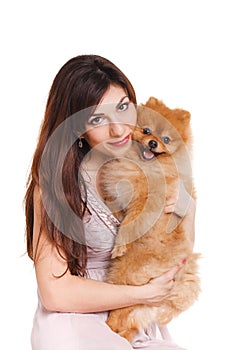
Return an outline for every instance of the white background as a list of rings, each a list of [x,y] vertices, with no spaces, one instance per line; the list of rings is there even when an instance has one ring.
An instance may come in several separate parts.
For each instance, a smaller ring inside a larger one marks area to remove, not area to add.
[[[79,54],[99,54],[111,60],[124,71],[134,85],[139,102],[144,102],[152,95],[162,100],[170,107],[180,107],[191,111],[194,136],[194,174],[198,197],[195,250],[203,254],[200,266],[203,291],[197,303],[171,323],[170,329],[175,340],[189,350],[220,349],[232,349],[231,315],[233,311],[232,304],[232,207],[232,150],[233,146],[232,127],[233,58],[232,41],[233,27],[231,1],[146,0],[142,1],[87,1],[51,1],[8,0],[0,8],[1,52],[0,78],[1,86],[1,135],[0,140],[1,162],[1,278],[1,330],[0,347],[6,349],[29,350],[31,326],[37,300],[33,265],[25,253],[23,197],[25,192],[25,185],[33,153],[36,145],[39,127],[42,119],[48,92],[55,74],[68,59]]]

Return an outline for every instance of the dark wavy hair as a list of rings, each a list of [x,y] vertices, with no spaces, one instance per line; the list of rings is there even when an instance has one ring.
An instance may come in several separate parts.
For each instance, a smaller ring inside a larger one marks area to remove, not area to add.
[[[104,94],[111,85],[122,87],[132,102],[136,105],[136,96],[132,85],[120,69],[107,59],[96,55],[81,55],[71,59],[63,65],[57,74],[51,87],[36,149],[34,155],[30,174],[27,183],[27,189],[25,197],[26,231],[27,252],[30,258],[35,261],[37,248],[33,246],[34,205],[33,200],[34,187],[43,185],[42,197],[51,198],[46,203],[46,207],[41,200],[41,222],[40,233],[44,230],[57,249],[64,252],[68,268],[73,275],[86,276],[86,245],[82,244],[83,230],[82,219],[86,208],[85,189],[85,184],[82,178],[78,175],[81,162],[90,149],[89,145],[85,140],[82,148],[78,147],[78,138],[74,141],[66,154],[63,164],[58,160],[64,144],[62,140],[66,139],[65,143],[73,141],[68,139],[72,133],[67,132],[66,127],[62,128],[61,142],[52,151],[47,161],[48,166],[43,168],[41,164],[44,152],[50,138],[58,127],[76,113],[92,106],[99,104]],[[75,226],[75,235],[81,239],[74,239],[62,229],[67,210],[67,201],[74,214],[80,219],[81,224]],[[67,200],[66,204],[60,196],[55,184],[54,178],[62,170],[63,191]],[[48,212],[56,213],[56,224],[52,219]],[[80,186],[84,189],[81,196]]]

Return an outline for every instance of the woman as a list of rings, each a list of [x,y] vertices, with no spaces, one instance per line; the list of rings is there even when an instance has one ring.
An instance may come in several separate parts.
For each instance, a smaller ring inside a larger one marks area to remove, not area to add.
[[[38,289],[38,307],[35,314],[32,335],[32,350],[73,350],[146,349],[181,349],[172,342],[166,328],[160,326],[160,337],[156,325],[138,335],[131,344],[110,329],[105,322],[108,314],[108,310],[141,303],[149,305],[161,305],[163,298],[172,290],[175,275],[181,267],[182,263],[146,285],[140,286],[113,285],[104,282],[115,237],[119,223],[98,196],[98,169],[105,160],[126,153],[131,143],[131,134],[136,122],[136,97],[132,85],[123,73],[111,62],[101,57],[93,55],[82,55],[69,60],[59,71],[53,82],[48,99],[45,115],[33,161],[26,197],[27,245],[29,257],[34,260]],[[173,198],[169,198],[165,211],[174,211],[176,202]],[[191,208],[186,221],[192,220],[195,211]]]

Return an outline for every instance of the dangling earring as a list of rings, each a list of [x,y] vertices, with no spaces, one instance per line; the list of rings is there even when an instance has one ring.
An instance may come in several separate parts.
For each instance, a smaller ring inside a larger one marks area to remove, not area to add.
[[[81,138],[77,139],[79,140],[78,143],[79,148],[82,148],[83,146],[82,139]]]

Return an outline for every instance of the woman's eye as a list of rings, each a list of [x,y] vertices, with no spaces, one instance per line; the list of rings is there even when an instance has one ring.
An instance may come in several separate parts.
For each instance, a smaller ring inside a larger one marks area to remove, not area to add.
[[[168,136],[163,136],[165,137],[161,137],[162,141],[166,144],[169,144],[171,140]]]
[[[129,102],[125,102],[123,103],[118,106],[118,110],[121,112],[127,110],[129,105]]]
[[[103,117],[99,116],[95,116],[97,117],[91,118],[90,119],[88,122],[88,124],[93,125],[97,125],[101,123],[103,119]]]

